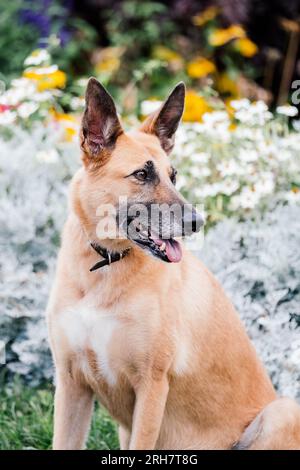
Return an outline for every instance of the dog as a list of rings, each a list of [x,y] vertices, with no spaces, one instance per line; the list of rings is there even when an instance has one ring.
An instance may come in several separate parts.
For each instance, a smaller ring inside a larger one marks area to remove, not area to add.
[[[86,92],[86,105],[80,133],[82,165],[71,182],[69,213],[63,232],[56,274],[47,310],[49,338],[56,371],[53,449],[83,449],[87,437],[95,396],[119,424],[120,449],[300,449],[300,407],[290,398],[278,398],[233,306],[217,281],[204,265],[185,248],[178,237],[200,231],[201,217],[193,207],[177,213],[169,223],[158,221],[147,226],[147,215],[140,223],[135,211],[123,217],[117,201],[126,196],[129,208],[170,205],[185,206],[187,202],[176,189],[176,173],[169,155],[174,145],[174,137],[184,110],[185,87],[182,82],[177,85],[159,110],[144,120],[139,129],[126,133],[121,125],[113,99],[96,79],[90,78]],[[99,236],[99,207],[113,206],[116,214],[109,218],[124,233],[124,237]],[[169,225],[170,237],[160,234]],[[132,224],[135,229],[130,232],[127,228]]]

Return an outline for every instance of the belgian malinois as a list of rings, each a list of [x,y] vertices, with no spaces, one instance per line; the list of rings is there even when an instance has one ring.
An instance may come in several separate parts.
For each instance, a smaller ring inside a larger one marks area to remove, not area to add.
[[[56,383],[53,449],[80,449],[84,447],[96,396],[119,425],[120,447],[127,449],[300,449],[300,407],[290,398],[278,398],[234,308],[217,281],[204,265],[185,248],[178,237],[198,231],[201,224],[201,217],[194,208],[178,212],[166,222],[162,207],[176,205],[182,210],[186,202],[176,189],[176,173],[169,155],[174,144],[174,136],[183,112],[185,91],[184,83],[178,84],[158,111],[146,119],[138,130],[128,133],[123,130],[112,98],[96,79],[91,78],[87,86],[86,104],[81,131],[82,166],[72,180],[69,215],[64,228],[56,275],[47,313],[50,341],[56,369]],[[115,215],[107,219],[124,233],[124,237],[99,236],[99,208],[107,205],[115,209]],[[134,210],[123,217],[118,200],[126,196],[129,208],[157,206],[161,215],[155,223],[148,215],[140,219]],[[169,235],[161,234],[168,227]]]

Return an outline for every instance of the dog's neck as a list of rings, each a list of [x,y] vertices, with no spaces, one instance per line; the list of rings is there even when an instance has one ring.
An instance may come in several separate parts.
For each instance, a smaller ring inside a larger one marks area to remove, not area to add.
[[[131,247],[126,248],[125,250],[119,251],[112,251],[107,249],[97,242],[91,242],[90,244],[93,249],[99,254],[101,258],[104,258],[102,260],[98,262],[90,268],[90,272],[100,269],[105,266],[109,266],[113,263],[120,261],[131,252]]]
[[[78,292],[84,292],[87,296],[91,291],[95,292],[96,297],[104,308],[112,305],[119,300],[122,296],[126,297],[129,291],[134,290],[136,285],[142,285],[146,282],[151,285],[155,285],[157,277],[157,272],[169,269],[169,264],[161,262],[150,256],[141,249],[133,244],[129,254],[121,260],[94,272],[90,272],[90,268],[102,259],[96,251],[92,248],[81,223],[76,215],[72,210],[65,227],[63,244],[64,248],[65,276],[73,280]],[[108,241],[106,247],[111,247]]]
[[[101,250],[107,250],[107,252],[116,254],[123,254],[117,262],[105,265],[104,269],[101,269],[91,274],[96,276],[100,273],[104,275],[108,275],[112,274],[116,278],[119,274],[122,278],[130,272],[130,277],[145,269],[149,269],[153,264],[156,265],[157,261],[147,254],[142,250],[134,245],[134,243],[125,239],[116,240],[108,239],[98,240],[96,233],[96,227],[91,224],[86,224],[84,219],[82,220],[74,211],[70,216],[72,234],[76,245],[77,255],[81,255],[84,260],[88,260],[89,264],[86,268],[87,273],[96,263],[103,261],[106,257],[101,255]],[[97,243],[102,248],[99,250],[94,250]]]

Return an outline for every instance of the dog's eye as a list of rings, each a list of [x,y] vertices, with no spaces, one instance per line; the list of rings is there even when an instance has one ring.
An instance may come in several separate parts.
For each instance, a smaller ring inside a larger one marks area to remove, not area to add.
[[[134,175],[137,179],[141,181],[145,181],[147,178],[147,172],[144,170],[137,170],[134,174]]]
[[[172,168],[172,172],[170,176],[170,177],[172,184],[176,185],[174,184],[176,184],[176,180],[177,170],[173,169]]]

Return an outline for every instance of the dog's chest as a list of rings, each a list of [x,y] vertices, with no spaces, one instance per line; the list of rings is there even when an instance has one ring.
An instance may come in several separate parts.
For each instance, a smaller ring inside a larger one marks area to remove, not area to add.
[[[100,379],[104,380],[110,385],[115,385],[117,378],[117,371],[114,365],[114,343],[118,344],[117,340],[120,329],[120,323],[112,311],[107,309],[96,308],[83,302],[79,302],[76,306],[62,313],[61,318],[61,325],[70,347],[76,358],[76,365],[85,376],[92,375],[94,380]]]

